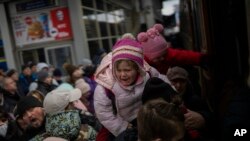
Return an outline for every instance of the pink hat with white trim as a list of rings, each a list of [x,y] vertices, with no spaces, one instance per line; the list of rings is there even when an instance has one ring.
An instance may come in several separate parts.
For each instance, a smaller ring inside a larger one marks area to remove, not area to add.
[[[122,38],[118,41],[116,43],[113,47],[112,52],[112,63],[114,64],[117,60],[126,59],[131,60],[135,62],[142,68],[143,68],[143,54],[142,45],[134,39],[133,35],[131,34],[124,34]]]

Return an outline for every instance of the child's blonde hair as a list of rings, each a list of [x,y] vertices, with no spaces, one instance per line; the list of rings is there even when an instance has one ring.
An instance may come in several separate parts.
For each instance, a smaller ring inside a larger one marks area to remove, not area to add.
[[[27,95],[28,96],[32,96],[39,100],[41,102],[43,102],[44,98],[43,94],[39,91],[37,90],[32,90],[34,91],[30,91]]]

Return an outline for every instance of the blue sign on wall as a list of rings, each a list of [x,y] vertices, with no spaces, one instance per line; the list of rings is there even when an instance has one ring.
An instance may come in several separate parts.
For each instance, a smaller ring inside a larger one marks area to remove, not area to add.
[[[30,0],[32,1],[17,3],[16,6],[16,11],[19,12],[23,12],[32,10],[37,9],[45,8],[53,6],[57,5],[56,4],[56,0]]]
[[[6,59],[4,58],[5,57],[0,55],[0,69],[4,69],[2,70],[7,71],[8,69]],[[4,41],[0,40],[0,48],[3,48],[3,42]],[[2,54],[1,52],[0,54]],[[1,50],[2,52],[2,49]]]

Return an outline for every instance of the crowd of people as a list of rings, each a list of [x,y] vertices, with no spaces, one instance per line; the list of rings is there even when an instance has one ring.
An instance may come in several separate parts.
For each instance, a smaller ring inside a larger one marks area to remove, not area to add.
[[[206,55],[198,52],[174,49],[164,38],[161,34],[163,30],[163,25],[157,24],[145,32],[138,34],[137,39],[131,34],[124,34],[114,45],[111,52],[107,53],[99,58],[95,65],[88,59],[83,60],[84,63],[77,66],[66,63],[62,66],[67,75],[66,79],[62,78],[62,71],[43,62],[26,64],[22,66],[20,75],[16,69],[11,69],[4,73],[0,73],[0,140],[7,141],[27,140],[36,141],[45,140],[96,141],[177,141],[181,140],[192,141],[213,141],[211,127],[214,117],[207,104],[199,93],[193,90],[192,81],[189,80],[189,74],[181,65],[203,65]]]

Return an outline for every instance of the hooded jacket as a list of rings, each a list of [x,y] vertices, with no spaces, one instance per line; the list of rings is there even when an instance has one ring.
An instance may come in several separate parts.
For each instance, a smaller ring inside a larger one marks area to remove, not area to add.
[[[47,116],[46,123],[46,132],[51,135],[57,137],[59,137],[70,140],[75,140],[80,141],[85,140],[94,141],[96,136],[96,131],[91,127],[86,124],[81,124],[81,120],[79,115],[79,111],[75,110],[68,110],[70,111],[66,111],[51,115],[50,114]]]
[[[96,115],[99,120],[113,135],[117,136],[121,133],[127,129],[128,123],[135,119],[137,117],[137,113],[142,104],[141,99],[142,94],[146,81],[151,77],[158,77],[170,84],[170,83],[166,76],[160,74],[157,70],[150,66],[144,61],[144,67],[142,70],[145,75],[140,75],[137,81],[133,86],[125,87],[121,86],[118,81],[117,82],[112,73],[112,54],[110,53],[104,57],[100,65],[97,69],[95,76],[95,79],[98,84],[95,90],[94,95],[94,104]],[[115,96],[115,102],[118,114],[114,115],[112,107],[111,100],[107,97],[105,89],[111,90]]]

